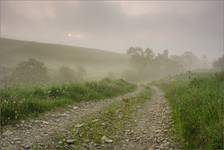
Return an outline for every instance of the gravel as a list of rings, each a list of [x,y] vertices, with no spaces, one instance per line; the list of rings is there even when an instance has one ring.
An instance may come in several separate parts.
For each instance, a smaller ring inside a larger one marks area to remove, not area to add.
[[[169,107],[168,103],[163,94],[158,88],[154,87],[152,87],[153,91],[153,94],[151,99],[145,103],[144,107],[136,112],[133,117],[137,119],[137,125],[131,125],[126,131],[126,133],[123,138],[124,140],[119,143],[121,144],[117,145],[114,145],[114,149],[136,150],[153,150],[157,149],[161,150],[176,149],[174,150],[180,149],[175,142],[172,141],[169,134],[168,134],[170,129],[172,129],[172,124],[173,122],[170,116],[171,116],[171,111]]]
[[[0,137],[0,150],[10,150],[27,149],[31,149],[34,144],[34,146],[38,145],[40,147],[48,147],[49,150],[51,148],[47,146],[52,146],[52,144],[56,135],[65,135],[74,124],[78,124],[79,120],[83,119],[85,117],[103,110],[107,107],[114,102],[122,100],[125,96],[126,98],[135,96],[144,89],[140,86],[135,92],[129,93],[124,95],[109,99],[103,100],[96,102],[84,102],[75,105],[57,109],[57,110],[46,113],[41,116],[37,118],[24,121],[20,121],[16,126],[7,126],[3,128]],[[15,142],[14,139],[15,137],[20,138],[19,142]]]

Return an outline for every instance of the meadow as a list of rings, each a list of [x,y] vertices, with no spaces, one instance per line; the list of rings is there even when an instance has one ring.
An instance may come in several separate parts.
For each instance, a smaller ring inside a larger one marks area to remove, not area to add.
[[[224,149],[224,140],[223,136],[224,120],[223,116],[224,112],[224,73],[204,73],[200,74],[196,73],[189,73],[187,74],[182,74],[168,80],[164,80],[156,83],[165,91],[165,94],[169,101],[172,108],[176,135],[179,140],[180,138],[184,149]]]
[[[1,125],[5,125],[13,123],[20,119],[24,119],[31,116],[36,116],[41,113],[60,107],[70,104],[74,103],[78,103],[82,101],[95,101],[120,95],[129,92],[133,91],[136,87],[136,86],[121,79],[117,80],[103,79],[104,80],[80,83],[70,84],[58,85],[43,87],[16,87],[5,89],[0,89],[0,117]]]

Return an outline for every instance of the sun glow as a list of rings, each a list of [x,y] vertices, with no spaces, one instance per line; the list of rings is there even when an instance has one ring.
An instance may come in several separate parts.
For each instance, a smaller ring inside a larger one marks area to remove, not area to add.
[[[69,33],[66,35],[70,38],[75,38],[79,39],[83,37],[83,35],[75,33]]]

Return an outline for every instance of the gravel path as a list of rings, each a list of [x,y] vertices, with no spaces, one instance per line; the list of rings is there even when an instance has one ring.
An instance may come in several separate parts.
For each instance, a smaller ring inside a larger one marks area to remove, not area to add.
[[[25,121],[21,121],[21,123],[19,123],[14,127],[9,126],[3,129],[3,131],[0,136],[0,149],[5,150],[31,149],[33,145],[37,144],[40,145],[49,145],[54,144],[52,139],[57,135],[63,134],[69,132],[69,128],[70,128],[80,120],[94,113],[98,112],[102,110],[111,104],[116,101],[120,101],[124,97],[132,97],[139,93],[144,88],[140,87],[134,92],[125,95],[110,99],[108,99],[96,102],[84,102],[76,105],[72,105],[65,108],[58,109],[55,111],[49,112],[38,118]],[[46,146],[45,149],[49,149]]]
[[[123,140],[120,145],[116,146],[114,146],[114,149],[121,150],[119,149],[132,150],[166,150],[179,149],[170,138],[169,134],[169,129],[171,129],[173,122],[170,116],[170,109],[168,103],[163,94],[163,92],[156,87],[152,87],[153,91],[153,94],[151,100],[147,101],[144,106],[143,109],[139,109],[134,115],[135,121],[138,125],[129,125],[124,135]]]

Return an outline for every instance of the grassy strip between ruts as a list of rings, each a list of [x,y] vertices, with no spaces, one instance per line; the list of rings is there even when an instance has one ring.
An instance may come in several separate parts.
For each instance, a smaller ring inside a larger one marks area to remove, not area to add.
[[[114,144],[119,142],[122,138],[121,134],[125,131],[125,127],[130,123],[134,123],[133,119],[131,119],[132,115],[132,113],[138,109],[143,105],[145,101],[150,99],[151,95],[151,90],[147,87],[144,91],[135,97],[127,99],[123,99],[123,101],[118,102],[114,103],[105,110],[95,115],[83,120],[80,124],[75,125],[73,129],[71,131],[72,133],[71,138],[75,140],[70,144],[67,143],[66,138],[61,137],[57,137],[60,144],[56,147],[59,149],[73,149],[71,148],[80,149],[84,149],[88,148],[93,149],[97,147],[106,148],[110,148],[112,142]]]
[[[24,119],[30,116],[35,116],[39,114],[53,109],[57,107],[60,107],[77,102],[84,101],[95,100],[99,100],[116,96],[129,92],[133,91],[136,87],[136,86],[123,80],[117,80],[103,79],[105,80],[73,84],[61,85],[49,87],[31,87],[33,88],[23,87],[18,88],[4,89],[0,90],[0,116],[1,126],[13,123],[17,120]]]
[[[223,108],[224,102],[224,73],[210,74],[211,73],[205,74],[190,74],[183,76],[178,76],[171,81],[167,80],[159,83],[160,87],[164,90],[173,110],[173,116],[175,123],[175,127],[178,138],[182,140],[183,147],[186,149],[224,149],[224,140],[223,136],[224,120],[224,112]]]

